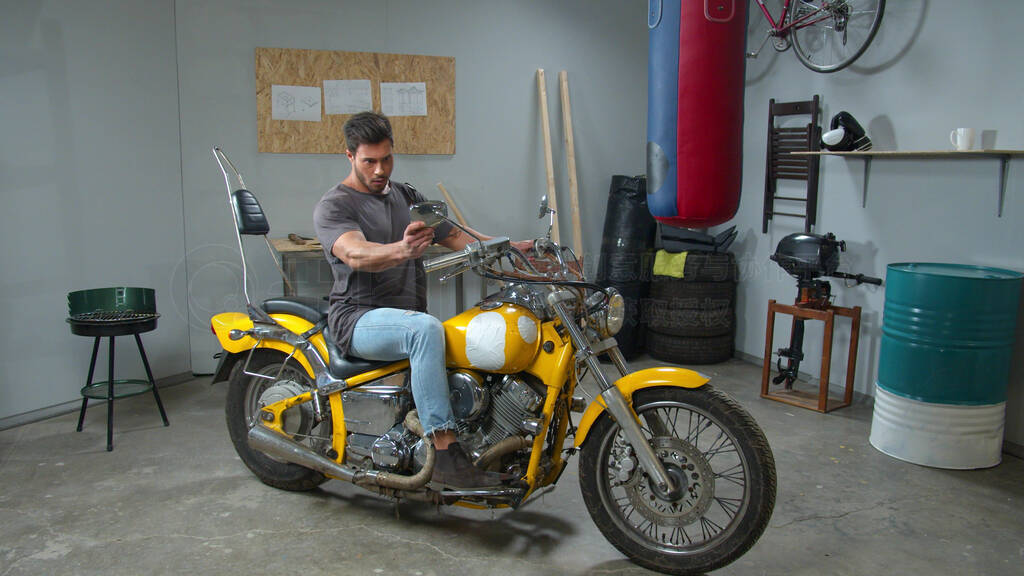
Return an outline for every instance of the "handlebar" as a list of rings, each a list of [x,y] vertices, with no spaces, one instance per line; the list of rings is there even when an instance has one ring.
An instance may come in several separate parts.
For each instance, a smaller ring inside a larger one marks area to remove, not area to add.
[[[424,265],[425,271],[429,273],[447,267],[465,262],[469,259],[469,253],[468,248],[460,251],[456,251],[449,254],[446,254],[424,261]]]
[[[508,237],[497,237],[489,240],[470,243],[462,250],[440,256],[424,262],[425,271],[431,272],[454,265],[466,263],[468,268],[489,264],[509,251],[510,243]]]
[[[880,278],[872,277],[861,274],[851,274],[840,272],[836,272],[831,275],[834,277],[853,280],[859,284],[862,283],[877,285],[882,285],[884,281]]]

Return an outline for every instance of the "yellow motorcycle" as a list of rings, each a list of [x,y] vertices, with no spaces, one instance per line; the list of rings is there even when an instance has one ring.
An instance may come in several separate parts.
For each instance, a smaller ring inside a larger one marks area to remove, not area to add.
[[[451,490],[430,483],[436,452],[417,419],[409,384],[409,361],[377,362],[341,356],[327,329],[327,302],[321,299],[273,298],[254,306],[249,297],[243,235],[266,235],[270,227],[259,203],[221,149],[212,149],[224,175],[242,257],[246,313],[226,312],[212,317],[212,328],[223,348],[213,382],[227,381],[226,420],[231,439],[241,460],[263,483],[286,490],[310,490],[331,478],[347,481],[385,497],[483,508],[516,507],[555,487],[571,456],[579,452],[579,482],[588,513],[606,538],[637,565],[672,574],[700,573],[723,567],[748,551],[767,527],[776,497],[776,472],[770,445],[751,415],[697,372],[672,366],[631,371],[613,339],[624,320],[624,299],[614,290],[585,282],[572,252],[545,235],[534,242],[534,257],[526,257],[503,238],[474,242],[464,249],[423,262],[427,271],[446,270],[445,279],[470,270],[504,286],[470,309],[444,322],[448,379],[458,439],[482,469],[506,473],[517,479],[494,489]],[[443,202],[428,202],[412,207],[414,219],[451,222]],[[608,355],[615,375],[607,376],[598,359]],[[555,217],[542,199],[541,216]],[[593,390],[589,403],[578,393]]]

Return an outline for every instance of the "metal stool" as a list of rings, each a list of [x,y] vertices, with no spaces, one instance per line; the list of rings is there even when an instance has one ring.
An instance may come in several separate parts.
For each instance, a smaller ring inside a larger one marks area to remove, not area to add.
[[[86,409],[90,398],[107,400],[107,451],[112,451],[113,403],[115,399],[137,395],[152,391],[164,425],[169,425],[139,334],[155,330],[159,316],[156,312],[154,289],[145,288],[118,287],[76,291],[68,294],[69,323],[72,334],[95,337],[86,385],[80,390],[83,399],[76,431],[82,431]],[[135,339],[148,379],[114,379],[115,354],[115,336],[133,335]],[[100,341],[104,337],[109,337],[108,354],[108,380],[94,383],[93,378]]]

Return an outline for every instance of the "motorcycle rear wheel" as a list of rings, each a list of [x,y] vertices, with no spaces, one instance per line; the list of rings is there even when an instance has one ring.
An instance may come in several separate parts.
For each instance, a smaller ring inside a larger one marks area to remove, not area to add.
[[[304,389],[313,388],[312,380],[294,359],[289,359],[278,382],[245,374],[242,369],[245,361],[241,361],[230,380],[225,407],[226,422],[231,440],[237,453],[247,467],[265,484],[288,491],[309,491],[325,482],[327,477],[316,471],[294,464],[279,461],[253,449],[248,442],[248,433],[251,426],[256,425],[260,397],[268,388],[289,380]],[[294,407],[284,413],[284,429],[295,436],[308,438],[304,442],[322,442],[315,437],[330,438],[329,417],[319,424],[314,423],[306,416],[301,415],[301,407]],[[286,356],[279,351],[259,349],[254,352],[248,367],[248,372],[270,376],[277,375]],[[299,417],[297,422],[289,419]]]
[[[765,436],[751,416],[740,405],[726,395],[707,385],[697,389],[662,387],[644,389],[634,393],[633,404],[649,442],[673,479],[681,486],[682,494],[668,495],[659,492],[643,470],[616,423],[606,412],[595,422],[582,449],[579,474],[582,494],[589,513],[604,536],[619,550],[640,566],[672,574],[694,574],[712,571],[729,564],[749,550],[767,527],[773,510],[776,492],[776,474],[773,456]]]

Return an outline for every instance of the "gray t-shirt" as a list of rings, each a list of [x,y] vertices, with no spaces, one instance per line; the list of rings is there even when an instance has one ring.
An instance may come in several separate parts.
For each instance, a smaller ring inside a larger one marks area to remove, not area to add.
[[[354,328],[359,318],[369,309],[384,307],[426,312],[426,281],[422,259],[408,260],[394,267],[376,272],[354,270],[331,253],[332,246],[343,233],[360,230],[368,242],[384,244],[400,241],[410,221],[409,205],[427,199],[410,185],[392,182],[383,194],[364,193],[340,184],[328,191],[314,209],[314,226],[334,276],[334,283],[330,296],[329,328],[340,350],[347,355]],[[435,239],[441,239],[450,233],[451,225],[445,221],[435,229]]]

